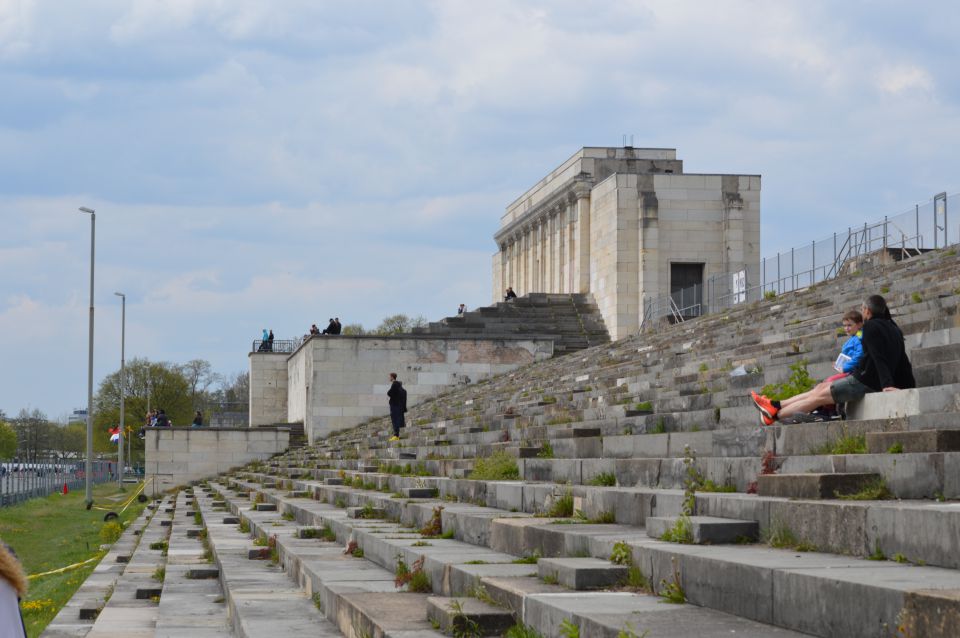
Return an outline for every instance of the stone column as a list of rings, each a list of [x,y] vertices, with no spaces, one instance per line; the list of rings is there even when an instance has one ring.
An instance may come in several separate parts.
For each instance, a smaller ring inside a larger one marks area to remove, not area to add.
[[[576,232],[576,238],[574,254],[574,285],[573,292],[586,293],[590,291],[590,191],[588,187],[584,186],[575,190],[574,194],[575,200],[575,212],[577,221]]]
[[[558,264],[558,292],[563,293],[567,292],[567,288],[566,284],[568,268],[568,250],[567,245],[568,223],[568,215],[566,206],[561,206],[558,215],[558,251],[559,255]]]

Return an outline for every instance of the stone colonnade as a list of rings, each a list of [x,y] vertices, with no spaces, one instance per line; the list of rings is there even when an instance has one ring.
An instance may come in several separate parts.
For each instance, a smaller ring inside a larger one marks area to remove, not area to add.
[[[540,206],[533,215],[525,215],[522,224],[504,229],[497,236],[499,247],[499,289],[502,294],[511,285],[518,295],[534,292],[561,293],[582,293],[590,291],[590,189],[587,184],[575,182]]]

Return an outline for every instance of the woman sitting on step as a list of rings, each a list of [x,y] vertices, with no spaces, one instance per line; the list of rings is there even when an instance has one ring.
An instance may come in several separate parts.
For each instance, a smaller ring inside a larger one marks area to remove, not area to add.
[[[861,311],[864,320],[861,339],[863,354],[858,366],[849,375],[828,383],[822,383],[810,391],[781,401],[774,401],[751,391],[751,397],[760,414],[763,425],[772,425],[775,421],[802,413],[807,413],[827,404],[841,404],[860,399],[867,393],[882,391],[886,392],[915,387],[912,367],[905,351],[903,334],[892,318],[885,299],[879,295],[872,295],[862,304]]]

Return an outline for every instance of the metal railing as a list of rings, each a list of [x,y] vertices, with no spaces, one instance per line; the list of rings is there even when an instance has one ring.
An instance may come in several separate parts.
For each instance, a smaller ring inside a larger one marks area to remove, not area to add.
[[[253,341],[252,346],[252,352],[293,353],[302,343],[302,338],[288,340],[266,340],[258,339]]]
[[[645,300],[640,329],[652,328],[663,320],[675,322],[719,311],[740,303],[756,301],[770,295],[779,295],[844,275],[845,269],[867,255],[882,252],[896,260],[917,256],[923,252],[960,243],[960,225],[952,229],[948,223],[948,204],[959,205],[958,194],[940,193],[927,203],[915,205],[914,209],[861,227],[848,227],[847,231],[762,259],[759,266],[747,267],[744,271],[714,275],[703,284]]]
[[[0,464],[0,507],[10,506],[33,498],[42,497],[62,491],[65,485],[68,490],[82,490],[85,486],[84,460],[77,460],[54,462],[21,463],[14,461]],[[94,484],[117,480],[116,474],[117,466],[116,462],[94,461],[91,479]]]

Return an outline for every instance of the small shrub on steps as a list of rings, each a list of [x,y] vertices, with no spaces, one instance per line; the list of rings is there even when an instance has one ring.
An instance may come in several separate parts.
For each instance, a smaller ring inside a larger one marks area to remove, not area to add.
[[[511,456],[506,452],[501,450],[494,453],[487,457],[480,457],[476,459],[474,468],[469,477],[470,479],[479,480],[517,480],[520,478],[519,473],[519,469],[515,458]]]

